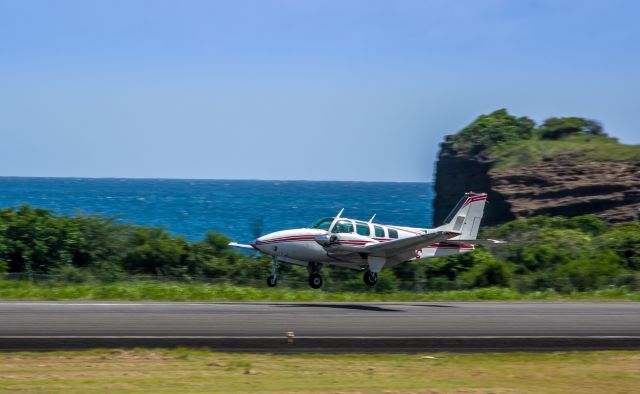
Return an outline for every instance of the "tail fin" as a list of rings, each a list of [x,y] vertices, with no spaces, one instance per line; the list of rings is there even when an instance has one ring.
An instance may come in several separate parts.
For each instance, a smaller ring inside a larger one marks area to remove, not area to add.
[[[467,192],[460,200],[448,216],[443,225],[437,228],[437,230],[448,231],[454,231],[462,234],[457,238],[465,240],[475,240],[477,236],[478,231],[483,214],[484,208],[487,198],[487,194],[483,193],[479,193]]]

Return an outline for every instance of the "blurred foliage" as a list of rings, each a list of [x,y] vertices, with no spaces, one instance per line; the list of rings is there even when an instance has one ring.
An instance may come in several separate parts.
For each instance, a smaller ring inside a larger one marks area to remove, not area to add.
[[[632,222],[610,225],[592,215],[571,218],[540,216],[512,221],[484,231],[482,237],[507,240],[508,244],[487,248],[492,255],[508,264],[521,285],[520,290],[532,290],[553,289],[560,292],[582,291],[624,285],[636,288],[638,284],[635,279],[640,273],[640,223]]]
[[[325,268],[322,272],[327,290],[378,293],[439,291],[502,287],[521,292],[550,291],[562,294],[620,287],[640,291],[640,222],[609,225],[595,216],[563,217],[538,216],[513,221],[485,230],[481,237],[505,240],[509,243],[479,249],[470,253],[404,263],[380,273],[377,285],[372,290],[363,284],[361,274],[342,268]],[[238,252],[228,247],[229,238],[209,231],[201,241],[190,241],[160,228],[129,225],[104,216],[59,216],[44,210],[23,206],[0,210],[0,273],[33,281],[49,278],[66,283],[119,283],[134,280],[154,278],[182,283],[195,282],[223,283],[249,287],[266,287],[265,278],[270,274],[271,258],[255,254]],[[281,286],[298,289],[307,289],[307,268],[282,263],[278,274]]]

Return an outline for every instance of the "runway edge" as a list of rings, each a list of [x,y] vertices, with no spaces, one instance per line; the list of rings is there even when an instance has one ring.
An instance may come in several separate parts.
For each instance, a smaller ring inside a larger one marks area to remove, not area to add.
[[[103,348],[174,348],[178,347],[205,348],[215,351],[259,353],[414,353],[437,352],[494,352],[539,351],[618,350],[640,350],[640,337],[620,336],[554,337],[423,337],[301,337],[290,339],[283,337],[106,337],[21,337],[0,337],[0,351],[6,352],[17,351],[36,351],[81,350]]]

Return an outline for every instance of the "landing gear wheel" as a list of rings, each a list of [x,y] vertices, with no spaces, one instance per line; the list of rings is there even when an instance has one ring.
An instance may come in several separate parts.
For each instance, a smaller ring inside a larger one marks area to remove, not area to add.
[[[374,286],[377,282],[377,273],[366,270],[364,274],[363,279],[365,284],[371,287]]]
[[[323,281],[322,282],[322,277],[318,274],[312,274],[310,275],[309,276],[309,284],[311,288],[315,289],[319,289],[322,285]]]
[[[273,275],[272,275],[267,278],[267,283],[269,287],[275,287],[277,284],[277,277]]]

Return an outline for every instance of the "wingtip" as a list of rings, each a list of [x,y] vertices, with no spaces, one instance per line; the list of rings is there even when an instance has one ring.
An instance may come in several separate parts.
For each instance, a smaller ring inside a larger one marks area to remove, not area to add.
[[[257,250],[257,248],[252,244],[242,244],[235,242],[229,242],[228,245],[230,247],[242,249],[253,250]]]

